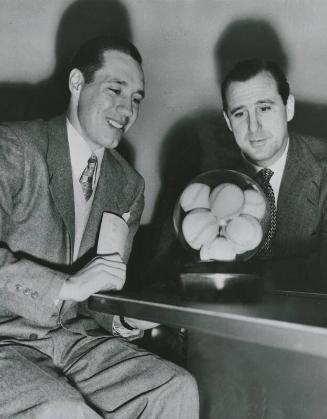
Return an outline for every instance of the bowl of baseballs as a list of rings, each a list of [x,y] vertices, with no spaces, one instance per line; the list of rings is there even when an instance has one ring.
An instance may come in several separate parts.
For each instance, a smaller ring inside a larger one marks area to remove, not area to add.
[[[219,262],[243,262],[248,260],[257,253],[264,241],[268,232],[270,216],[269,204],[263,191],[255,181],[245,174],[231,170],[214,170],[199,175],[186,186],[180,195],[175,205],[173,218],[175,231],[181,243],[195,261],[202,262],[221,261]]]

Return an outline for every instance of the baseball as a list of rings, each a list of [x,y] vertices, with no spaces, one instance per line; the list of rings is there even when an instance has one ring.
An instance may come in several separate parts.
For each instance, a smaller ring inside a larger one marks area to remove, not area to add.
[[[219,219],[229,219],[239,214],[243,206],[244,202],[244,196],[243,192],[239,186],[229,183],[223,183],[212,190],[209,199],[210,207],[214,215]]]
[[[204,209],[195,209],[187,214],[184,219],[182,225],[182,230],[185,240],[191,248],[198,250],[204,245],[213,241],[216,236],[217,236],[219,227],[216,217],[212,213],[211,211]]]
[[[262,239],[263,235],[262,229],[260,224],[257,219],[250,215],[241,215],[234,218],[227,224],[225,231],[226,236],[231,242],[235,246],[236,253],[240,254],[253,249],[259,245]]]
[[[209,197],[210,189],[208,185],[201,183],[193,183],[186,187],[182,194],[180,198],[180,204],[184,211],[187,212],[197,208],[209,208]]]
[[[262,219],[265,213],[266,209],[266,205],[264,197],[258,192],[254,190],[244,190],[244,205],[241,212],[242,214],[246,214],[251,215],[258,219]]]
[[[236,252],[233,246],[226,238],[222,237],[217,237],[213,242],[205,245],[201,247],[200,254],[200,259],[203,261],[209,260],[230,261],[235,260]]]

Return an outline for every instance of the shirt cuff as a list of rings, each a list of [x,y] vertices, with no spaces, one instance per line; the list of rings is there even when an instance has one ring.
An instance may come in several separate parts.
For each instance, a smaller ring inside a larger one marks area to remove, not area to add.
[[[137,339],[143,337],[144,333],[144,331],[140,329],[135,329],[131,330],[124,327],[120,321],[119,316],[115,315],[113,319],[113,325],[112,329],[114,337],[115,336],[119,336],[126,339],[131,340]]]

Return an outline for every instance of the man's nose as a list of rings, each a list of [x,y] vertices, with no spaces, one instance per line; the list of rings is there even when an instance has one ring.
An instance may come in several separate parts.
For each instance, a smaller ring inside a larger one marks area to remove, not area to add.
[[[252,113],[254,114],[250,114],[248,120],[248,127],[249,131],[253,133],[257,131],[260,125],[260,121],[258,119],[258,115],[257,117],[256,113]]]
[[[121,98],[117,106],[117,110],[118,110],[120,114],[126,117],[130,117],[133,113],[133,109],[132,102],[130,99],[126,98]]]

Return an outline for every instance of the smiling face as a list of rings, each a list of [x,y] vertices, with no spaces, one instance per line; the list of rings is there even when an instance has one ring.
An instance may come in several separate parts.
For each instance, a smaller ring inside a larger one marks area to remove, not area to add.
[[[123,136],[133,124],[138,116],[140,103],[144,96],[144,78],[141,66],[130,55],[114,50],[104,52],[102,67],[96,71],[91,82],[85,83],[83,75],[79,69],[73,69],[70,74],[69,81],[71,96],[68,112],[68,117],[71,123],[89,145],[92,151],[102,147],[114,148],[118,145]]]
[[[228,86],[226,92],[227,112],[224,112],[224,116],[229,128],[233,133],[236,141],[239,147],[250,161],[262,167],[267,167],[277,161],[284,151],[286,147],[288,139],[288,135],[287,122],[293,118],[294,112],[294,97],[290,94],[285,105],[278,91],[276,82],[269,72],[263,71],[246,81],[232,81]]]

